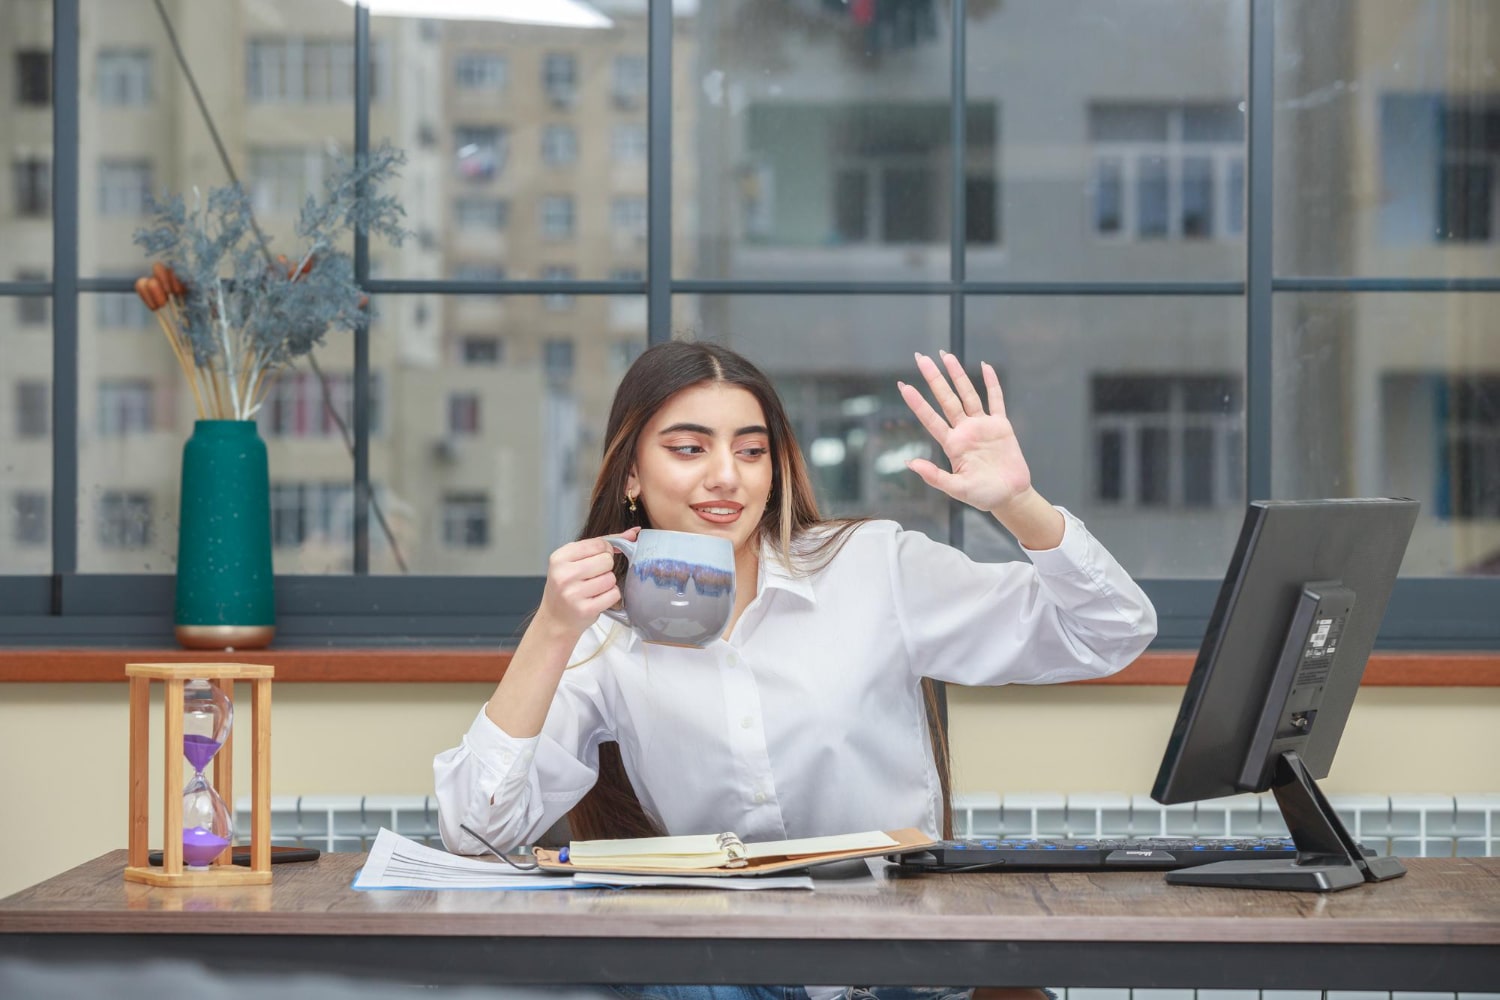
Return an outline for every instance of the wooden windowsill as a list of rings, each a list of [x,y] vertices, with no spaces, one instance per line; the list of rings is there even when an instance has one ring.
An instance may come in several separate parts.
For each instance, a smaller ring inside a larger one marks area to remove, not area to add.
[[[509,651],[461,648],[400,649],[354,648],[322,649],[298,648],[222,653],[165,649],[107,648],[0,648],[0,682],[124,682],[126,663],[176,662],[265,663],[275,665],[277,682],[345,683],[349,682],[496,683],[510,660]],[[1367,667],[1363,684],[1375,686],[1500,686],[1500,653],[1442,653],[1394,652],[1374,654]],[[1078,683],[1097,685],[1185,685],[1196,655],[1194,651],[1148,652],[1115,676]]]

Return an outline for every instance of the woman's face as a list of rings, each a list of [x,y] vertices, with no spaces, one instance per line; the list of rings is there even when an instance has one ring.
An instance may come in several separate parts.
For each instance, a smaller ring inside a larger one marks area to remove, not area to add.
[[[759,401],[746,389],[722,383],[706,383],[684,389],[669,399],[646,425],[638,442],[635,464],[627,481],[627,493],[638,496],[655,528],[717,535],[731,539],[738,553],[751,540],[766,508],[773,480],[773,462],[766,419]]]

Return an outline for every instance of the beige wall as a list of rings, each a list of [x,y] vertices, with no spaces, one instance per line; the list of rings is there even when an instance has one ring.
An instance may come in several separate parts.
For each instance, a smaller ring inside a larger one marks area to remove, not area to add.
[[[11,684],[0,685],[0,897],[110,850],[126,843],[127,693],[124,684]],[[950,696],[957,791],[1149,792],[1181,692],[1180,687],[1066,687],[953,690]],[[283,684],[274,688],[272,794],[428,794],[431,788],[430,756],[457,742],[491,688],[482,684]],[[1334,770],[1322,786],[1332,793],[1500,792],[1500,688],[1366,688],[1361,694]],[[237,792],[249,792],[248,740],[240,740],[235,768]],[[160,759],[153,765],[152,817],[160,829]],[[161,735],[159,711],[153,715],[153,743]]]

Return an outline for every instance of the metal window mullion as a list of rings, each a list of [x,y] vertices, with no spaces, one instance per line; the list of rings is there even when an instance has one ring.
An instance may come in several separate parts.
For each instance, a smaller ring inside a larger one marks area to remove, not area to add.
[[[1272,243],[1273,191],[1272,187],[1274,108],[1274,0],[1251,0],[1249,11],[1249,39],[1248,122],[1246,184],[1247,191],[1246,312],[1246,500],[1271,498],[1272,482],[1273,270]]]
[[[964,288],[966,276],[966,154],[967,150],[966,119],[967,92],[966,81],[966,0],[953,0],[951,7],[951,67],[950,120],[951,155],[950,228],[950,280],[954,287],[949,296],[949,350],[962,360],[965,356],[966,340],[966,302]],[[951,498],[948,502],[949,543],[960,550],[964,544],[963,503]]]
[[[672,110],[673,88],[672,59],[673,3],[669,0],[651,0],[648,4],[648,171],[647,308],[648,344],[669,340],[671,335],[672,249]]]
[[[62,578],[78,572],[79,404],[78,256],[79,190],[79,122],[80,0],[53,0],[52,116],[53,306],[52,481],[52,614],[62,614]]]
[[[361,320],[354,329],[354,353],[352,433],[354,441],[353,526],[353,571],[356,576],[369,574],[369,484],[370,349],[368,320]],[[355,109],[354,132],[354,154],[357,161],[369,154],[370,118],[369,86],[371,80],[370,63],[369,10],[362,4],[356,4],[354,11],[354,95]],[[367,233],[356,231],[354,239],[354,274],[356,283],[363,287],[369,279],[369,239]],[[363,197],[368,193],[361,190],[356,197]]]

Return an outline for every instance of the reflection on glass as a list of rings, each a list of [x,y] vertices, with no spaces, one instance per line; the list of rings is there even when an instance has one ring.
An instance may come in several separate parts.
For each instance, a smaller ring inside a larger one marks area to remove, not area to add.
[[[967,367],[975,373],[981,361],[993,363],[1002,382],[1007,410],[1027,457],[1034,484],[1046,498],[1080,516],[1132,574],[1149,577],[1214,577],[1222,574],[1236,536],[1244,504],[1244,304],[1241,298],[999,298],[974,296],[967,299]],[[978,559],[1019,557],[1015,543],[993,518],[976,513],[965,515],[965,548]]]
[[[1279,296],[1275,313],[1273,439],[1273,493],[1285,497],[1388,495],[1411,497],[1423,502],[1417,528],[1403,565],[1406,575],[1500,574],[1500,350],[1496,350],[1495,312],[1500,295],[1378,294]]]
[[[912,381],[916,376],[913,352],[934,354],[948,343],[948,307],[944,297],[872,296],[679,296],[674,303],[674,329],[679,337],[716,341],[744,354],[773,381],[787,408],[825,516],[875,516],[894,519],[942,540],[948,536],[947,500],[905,467],[909,458],[938,458],[934,443],[898,394],[896,380]]]
[[[1278,5],[1277,114],[1276,265],[1278,273],[1374,276],[1493,276],[1500,230],[1500,35],[1494,28],[1494,5],[1484,0],[1416,0],[1387,7],[1344,0],[1283,0]],[[1346,41],[1331,47],[1318,40],[1335,37]]]
[[[568,295],[566,308],[558,308],[553,296],[381,296],[371,332],[372,403],[371,466],[376,495],[370,518],[370,566],[373,573],[526,575],[542,573],[551,550],[577,536],[599,461],[607,409],[618,381],[646,344],[645,303],[641,296]],[[340,504],[345,497],[288,497],[288,503]],[[400,414],[399,425],[388,425],[384,413]]]

